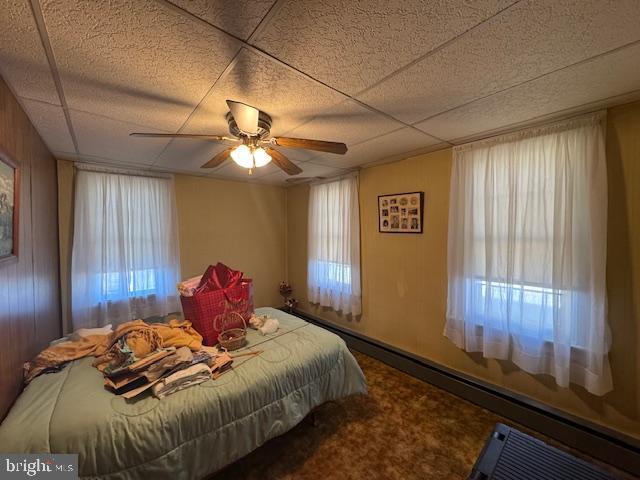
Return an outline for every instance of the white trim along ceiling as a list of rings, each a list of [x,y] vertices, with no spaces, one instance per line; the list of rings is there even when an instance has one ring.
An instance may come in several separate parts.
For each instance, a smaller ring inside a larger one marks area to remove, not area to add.
[[[345,156],[287,148],[286,155],[304,170],[297,180],[337,176],[360,167],[448,147],[525,126],[640,99],[640,0],[453,0],[442,2],[411,0],[171,0],[5,0],[0,21],[0,73],[56,158],[152,171],[182,173],[285,186],[287,175],[272,164],[256,170],[253,176],[229,161],[210,171],[199,167],[224,148],[224,144],[195,140],[128,137],[129,132],[228,134],[226,98],[244,102],[267,112],[273,119],[271,134],[343,142],[350,148]]]

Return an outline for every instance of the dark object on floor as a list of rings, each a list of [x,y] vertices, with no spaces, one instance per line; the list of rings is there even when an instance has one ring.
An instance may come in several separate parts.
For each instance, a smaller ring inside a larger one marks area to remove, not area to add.
[[[549,479],[560,480],[614,480],[614,478],[592,465],[579,459],[574,456],[559,450],[537,439],[505,425],[498,423],[486,443],[470,475],[469,480],[511,480],[515,479],[530,480],[545,480]]]

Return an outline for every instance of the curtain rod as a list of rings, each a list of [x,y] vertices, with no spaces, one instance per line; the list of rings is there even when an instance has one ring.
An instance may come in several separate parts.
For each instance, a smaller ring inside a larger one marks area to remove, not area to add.
[[[607,110],[600,110],[574,115],[544,123],[518,129],[454,146],[453,151],[458,152],[480,147],[484,147],[513,141],[545,134],[550,132],[567,130],[575,127],[590,124],[598,124],[606,121]]]
[[[345,173],[339,174],[339,175],[320,180],[317,180],[309,182],[310,185],[318,185],[326,183],[329,183],[347,178],[354,177],[359,177],[359,170],[355,170]]]

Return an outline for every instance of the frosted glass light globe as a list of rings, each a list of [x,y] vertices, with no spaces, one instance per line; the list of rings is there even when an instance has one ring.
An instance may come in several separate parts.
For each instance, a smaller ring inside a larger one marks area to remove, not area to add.
[[[254,150],[253,155],[256,167],[262,167],[268,164],[273,158],[261,147],[259,147]]]
[[[249,147],[245,145],[240,145],[231,152],[231,156],[234,162],[235,162],[240,166],[244,168],[250,169],[254,167],[253,160],[253,156],[251,151]]]

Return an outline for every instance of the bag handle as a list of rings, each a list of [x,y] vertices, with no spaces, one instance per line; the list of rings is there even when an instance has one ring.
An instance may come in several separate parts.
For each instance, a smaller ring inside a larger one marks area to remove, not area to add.
[[[214,270],[212,275],[210,277],[213,282],[215,286],[218,290],[223,290],[223,288],[220,281],[216,271]]]
[[[215,324],[216,320],[218,324],[216,329],[220,332],[226,331],[226,325],[229,321],[232,314],[240,318],[242,322],[244,331],[246,332],[247,328],[246,322],[243,316],[236,312],[232,311],[217,316],[214,321],[214,327],[216,326]]]
[[[228,290],[235,287],[226,288],[221,290],[224,296],[232,305],[236,306],[242,303],[245,299],[243,294],[248,284],[240,283],[234,286],[236,287],[240,286],[240,291],[237,298],[234,298],[230,295]]]
[[[237,285],[242,281],[243,273],[239,271],[234,270],[223,264],[219,262],[212,270],[211,274],[211,278],[215,286],[219,289],[223,289],[230,288]],[[225,281],[223,286],[223,277]]]

